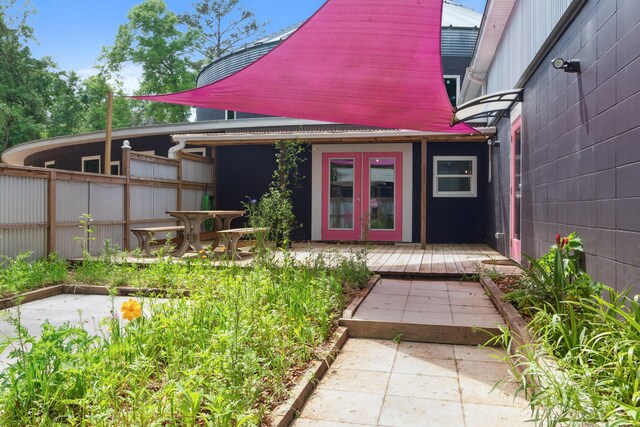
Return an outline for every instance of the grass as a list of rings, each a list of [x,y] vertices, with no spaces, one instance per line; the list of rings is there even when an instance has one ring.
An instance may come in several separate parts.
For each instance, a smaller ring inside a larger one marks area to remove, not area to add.
[[[6,297],[47,286],[58,284],[67,281],[68,277],[67,265],[65,261],[53,255],[46,259],[29,262],[32,253],[28,252],[20,255],[15,258],[11,258],[0,256],[0,297]]]
[[[115,286],[159,287],[170,290],[190,289],[190,297],[175,296],[165,301],[141,299],[143,316],[131,321],[123,320],[118,307],[113,307],[113,317],[103,320],[104,334],[97,337],[88,335],[80,325],[53,326],[45,324],[39,337],[31,336],[20,325],[20,316],[13,320],[20,332],[13,342],[16,362],[0,374],[0,425],[202,425],[225,426],[259,425],[273,405],[285,397],[287,388],[306,364],[318,356],[319,349],[332,333],[339,315],[346,304],[345,295],[366,283],[370,274],[363,263],[366,257],[355,255],[349,262],[327,255],[308,266],[300,265],[287,256],[276,266],[267,262],[256,263],[248,268],[240,268],[231,263],[214,269],[205,258],[182,263],[162,260],[145,268],[100,259],[77,264],[65,279]],[[7,271],[36,271],[22,258],[13,262]]]

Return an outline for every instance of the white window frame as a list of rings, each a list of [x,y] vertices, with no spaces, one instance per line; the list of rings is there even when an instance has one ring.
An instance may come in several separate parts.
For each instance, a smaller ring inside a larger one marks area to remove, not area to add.
[[[183,152],[193,154],[199,155],[205,157],[206,157],[206,147],[199,147],[197,148],[186,148],[182,150]]]
[[[443,197],[470,198],[477,197],[477,156],[433,156],[433,197]],[[472,170],[471,175],[438,175],[438,170],[437,166],[439,161],[472,161]],[[438,191],[438,178],[470,178],[470,191]]]
[[[101,173],[102,169],[102,166],[101,155],[97,155],[93,156],[85,156],[81,158],[81,159],[82,172],[86,172],[85,169],[85,162],[91,160],[98,160],[99,166],[98,168],[99,172],[97,173]]]
[[[460,97],[460,76],[458,75],[443,75],[443,82],[447,79],[455,79],[456,81],[456,105],[453,107],[457,107],[459,103]]]
[[[113,176],[118,176],[121,174],[121,170],[120,161],[111,161],[110,164],[110,170],[109,170],[111,175],[114,175],[112,174],[111,173],[111,167],[116,166],[117,166],[117,174]]]
[[[56,164],[55,160],[53,161],[45,161],[44,164],[44,168],[55,168],[55,164]]]

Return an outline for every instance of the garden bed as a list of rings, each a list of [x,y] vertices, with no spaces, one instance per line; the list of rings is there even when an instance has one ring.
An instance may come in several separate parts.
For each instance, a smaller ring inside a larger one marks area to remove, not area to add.
[[[41,337],[31,337],[22,331],[20,350],[14,353],[17,361],[3,372],[0,379],[0,423],[15,425],[71,423],[81,419],[91,424],[126,425],[134,424],[175,425],[254,425],[266,422],[268,413],[288,398],[290,391],[312,363],[318,376],[318,360],[328,361],[334,352],[326,343],[336,332],[338,318],[351,299],[363,291],[357,286],[344,286],[345,282],[367,279],[369,272],[355,261],[339,263],[331,269],[319,262],[312,267],[285,262],[280,266],[255,265],[242,268],[232,265],[214,268],[204,259],[185,263],[159,262],[140,270],[137,266],[89,261],[79,265],[66,277],[89,278],[90,283],[107,283],[103,285],[57,285],[29,293],[27,299],[59,293],[95,293],[105,295],[152,295],[170,297],[166,302],[142,301],[142,317],[125,320],[119,316],[104,320],[110,331],[109,336],[91,337],[82,328],[71,325],[60,327],[44,326]],[[5,301],[6,305],[26,300],[14,296]],[[151,289],[140,285],[144,282],[152,285]]]
[[[544,255],[537,259],[529,259],[530,267],[517,282],[508,280],[498,284],[489,277],[482,277],[481,282],[510,327],[502,335],[494,338],[492,343],[501,343],[510,351],[512,372],[531,403],[534,422],[538,425],[640,425],[640,374],[638,368],[640,356],[640,302],[637,296],[631,299],[628,292],[619,292],[593,280],[585,271],[584,252],[581,240],[573,233],[565,237],[556,234],[556,244]],[[520,315],[528,315],[528,322]]]

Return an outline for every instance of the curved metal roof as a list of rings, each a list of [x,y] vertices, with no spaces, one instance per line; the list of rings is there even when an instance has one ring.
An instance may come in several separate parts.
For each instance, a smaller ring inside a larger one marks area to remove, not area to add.
[[[482,14],[463,6],[452,0],[444,0],[442,19],[442,56],[472,56],[478,29],[482,19]],[[300,22],[268,35],[246,45],[215,60],[201,70],[197,78],[197,86],[201,87],[225,77],[243,68],[266,54],[298,29],[303,22]]]

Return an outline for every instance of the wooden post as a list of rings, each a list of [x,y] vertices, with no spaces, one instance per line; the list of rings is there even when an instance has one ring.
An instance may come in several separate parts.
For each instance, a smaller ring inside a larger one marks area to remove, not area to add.
[[[286,149],[286,142],[282,140],[278,142],[280,159],[279,164],[275,165],[278,169],[279,181],[279,187],[281,194],[285,193],[287,181],[286,154],[287,156]]]
[[[183,165],[182,156],[183,151],[181,150],[176,153],[176,159],[178,163],[177,176],[178,180],[177,197],[177,203],[176,210],[182,210],[182,204],[183,182],[183,170],[182,163]]]
[[[56,251],[56,225],[57,221],[56,208],[56,172],[51,170],[48,180],[48,191],[47,214],[48,224],[47,247],[47,256]]]
[[[421,247],[423,250],[426,248],[427,238],[426,224],[427,218],[427,139],[422,139],[421,142],[421,212]]]
[[[111,175],[111,169],[110,165],[111,161],[111,156],[112,120],[112,116],[113,92],[109,91],[107,99],[107,112],[106,133],[105,144],[104,167],[104,174]]]
[[[125,251],[130,249],[130,231],[131,227],[130,218],[130,208],[131,204],[130,185],[131,174],[130,171],[130,153],[131,149],[127,140],[127,145],[123,145],[122,150],[122,173],[126,178],[124,193],[124,230],[123,243]]]
[[[217,147],[212,145],[211,149],[211,153],[212,175],[212,194],[214,195],[216,202],[217,200]]]

